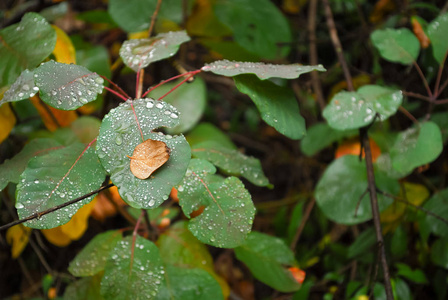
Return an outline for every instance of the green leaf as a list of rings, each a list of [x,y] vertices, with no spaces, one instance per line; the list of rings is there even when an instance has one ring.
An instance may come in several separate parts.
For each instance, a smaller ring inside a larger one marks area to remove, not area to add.
[[[109,2],[108,11],[114,22],[124,30],[128,32],[138,32],[143,31],[148,29],[151,21],[151,17],[156,8],[157,1],[149,0],[110,0]]]
[[[159,34],[153,38],[141,39],[133,39],[125,41],[120,49],[120,56],[125,64],[132,69],[137,72],[141,69],[147,67],[150,63],[168,58],[176,54],[181,44],[190,40],[190,38],[185,31],[178,31],[176,32],[171,32]]]
[[[400,91],[376,85],[367,85],[362,87],[356,92],[349,92],[343,91],[336,94],[332,99],[330,104],[323,110],[323,116],[331,127],[337,130],[357,129],[365,126],[371,123],[378,112],[379,120],[383,121],[395,114],[402,102],[402,92]]]
[[[162,99],[166,102],[171,104],[176,107],[182,116],[179,125],[171,129],[167,129],[167,132],[171,134],[177,134],[188,131],[194,127],[203,115],[206,106],[207,94],[205,82],[201,78],[197,77],[194,81],[188,84],[183,84]],[[147,95],[152,98],[158,99],[167,93],[178,84],[182,80],[178,80],[171,83],[167,83],[159,87]]]
[[[305,203],[305,201],[301,201],[295,205],[292,211],[291,215],[287,229],[288,236],[287,241],[289,245],[293,240],[299,227],[303,217],[303,207]]]
[[[431,197],[423,206],[424,209],[428,210],[441,217],[448,220],[448,189],[444,189]],[[425,214],[421,221],[421,226],[428,227],[429,231],[439,236],[448,237],[448,225],[444,222],[428,214]]]
[[[308,128],[306,136],[301,140],[300,144],[302,152],[307,156],[311,156],[315,154],[336,142],[341,140],[346,137],[357,136],[358,132],[354,130],[347,130],[343,131],[339,130],[335,130],[326,123],[318,123]]]
[[[431,259],[433,263],[446,269],[448,269],[448,238],[444,237],[439,239],[434,242],[431,248]]]
[[[283,65],[266,64],[259,62],[243,62],[224,60],[220,60],[205,65],[202,70],[225,76],[231,77],[243,74],[254,74],[262,80],[274,77],[278,78],[293,79],[298,78],[301,74],[308,73],[314,70],[321,71],[327,71],[322,65],[310,66],[305,66],[297,64]]]
[[[347,155],[332,162],[326,170],[317,185],[315,193],[316,201],[319,207],[328,218],[338,223],[349,225],[358,224],[372,219],[370,198],[367,192],[367,176],[365,162],[360,162],[357,156]],[[393,195],[397,195],[400,189],[397,181],[393,180],[376,170],[375,175],[376,186],[383,191]],[[382,195],[378,194],[379,211],[386,209],[392,202],[392,200]]]
[[[76,49],[76,60],[77,64],[82,66],[92,71],[109,78],[111,77],[111,73],[109,59],[109,55],[107,49],[103,46],[94,46],[90,45],[90,47],[83,49]]]
[[[20,176],[24,170],[25,170],[29,160],[35,156],[47,154],[50,151],[57,147],[62,145],[52,139],[46,138],[42,139],[34,139],[29,142],[20,152],[11,159],[4,162],[0,167],[0,190],[2,190],[6,187],[9,182],[15,183],[19,183]]]
[[[204,270],[200,269],[185,269],[170,265],[165,265],[165,284],[161,286],[160,290],[155,299],[160,300],[195,300],[224,299],[221,288],[216,280]]]
[[[438,112],[431,114],[431,118],[430,120],[436,124],[437,124],[441,131],[442,136],[442,140],[444,144],[448,141],[448,112]]]
[[[97,153],[106,171],[111,174],[111,180],[116,185],[123,200],[135,208],[154,208],[159,206],[169,195],[173,186],[180,182],[184,175],[191,157],[190,148],[183,135],[176,136],[166,135],[153,131],[161,127],[173,127],[179,124],[179,115],[176,108],[162,101],[156,101],[152,99],[138,99],[133,101],[129,100],[109,112],[103,119],[97,143]],[[132,156],[135,147],[143,141],[131,105],[133,105],[145,140],[150,139],[163,141],[171,150],[170,159],[149,178],[144,180],[139,179],[130,172],[130,160],[128,156]]]
[[[375,232],[373,227],[369,227],[360,234],[356,239],[354,243],[349,246],[347,253],[347,258],[355,258],[356,256],[363,255],[371,250],[372,246],[374,246],[376,242],[376,237]]]
[[[122,235],[120,231],[106,231],[106,232],[96,235],[77,255],[70,263],[68,270],[72,275],[79,277],[92,276],[105,269],[106,260],[111,250],[115,248],[116,244],[122,239]]]
[[[391,253],[394,257],[395,258],[401,258],[407,254],[408,250],[408,236],[404,229],[403,230],[403,225],[399,225],[396,229],[393,234],[391,239],[390,248]]]
[[[5,93],[3,97],[0,102],[0,106],[7,102],[13,102],[27,99],[35,95],[39,90],[39,88],[35,86],[34,81],[34,72],[26,69],[20,75],[17,79],[12,85]]]
[[[100,288],[101,276],[96,275],[98,276],[86,277],[76,281],[67,286],[66,291],[65,289],[63,300],[103,300],[103,298],[100,293]]]
[[[24,218],[36,213],[49,209],[73,199],[80,197],[100,187],[105,178],[105,174],[92,147],[87,148],[84,144],[76,143],[64,148],[53,151],[45,155],[36,157],[31,159],[21,176],[21,180],[17,186],[16,207],[19,218]],[[90,202],[93,198],[93,195],[88,198],[59,210],[42,216],[38,219],[34,219],[25,223],[26,226],[39,229],[48,229],[67,223],[80,207]]]
[[[396,263],[395,265],[397,269],[397,275],[405,278],[415,283],[420,284],[424,284],[428,283],[426,276],[421,269],[417,269],[413,270],[408,265],[401,263]]]
[[[207,205],[202,213],[190,221],[188,228],[200,241],[216,247],[231,248],[241,245],[244,241],[251,228],[255,213],[255,209],[249,193],[239,179],[235,177],[230,177],[222,181],[209,183],[205,181],[207,176],[193,172],[187,172],[187,182],[194,182],[196,186],[184,186],[184,191],[178,193],[179,199],[184,195],[188,195],[191,189],[195,193],[199,185],[206,187],[206,191],[202,193],[197,201]]]
[[[239,91],[248,95],[253,100],[261,114],[262,119],[268,124],[286,136],[292,139],[299,139],[303,137],[305,133],[305,121],[300,113],[297,101],[291,89],[285,87],[281,87],[269,81],[261,81],[252,75],[241,75],[234,78],[235,84]]]
[[[0,44],[0,87],[10,84],[26,69],[33,69],[48,56],[52,53],[56,43],[56,34],[54,30],[43,17],[36,13],[26,13],[20,23],[12,25],[0,30],[0,38],[2,41]]]
[[[255,278],[275,289],[282,292],[292,292],[299,289],[300,285],[293,277],[286,267],[294,265],[294,254],[281,239],[257,232],[251,232],[242,246],[235,248],[235,254],[238,259],[248,266]]]
[[[416,36],[407,28],[393,29],[388,28],[383,30],[375,30],[371,35],[371,40],[374,45],[379,51],[381,56],[388,61],[399,63],[406,65],[410,64],[417,59],[420,51],[420,44]]]
[[[446,13],[435,18],[428,26],[427,29],[427,33],[432,45],[433,55],[436,60],[441,65],[445,59],[448,49],[448,42],[446,38],[446,33],[448,29],[448,14]]]
[[[121,240],[110,253],[107,260],[103,278],[101,284],[101,294],[107,299],[153,299],[156,295],[162,283],[164,271],[158,248],[155,244],[137,235],[134,243],[132,235]]]
[[[237,148],[231,140],[228,135],[223,132],[217,127],[210,123],[202,122],[186,135],[187,140],[191,146],[207,141],[212,141],[219,144],[223,147],[236,150]]]
[[[94,117],[88,116],[82,116],[74,121],[74,122],[70,124],[70,128],[74,133],[79,140],[83,143],[89,143],[98,136],[101,124],[100,120]]]
[[[439,128],[434,122],[426,122],[421,124],[420,128],[410,128],[400,133],[397,137],[395,142],[390,151],[390,155],[393,168],[398,172],[407,173],[411,172],[416,167],[432,162],[439,156],[443,149],[442,136]]]
[[[227,173],[244,177],[252,183],[258,186],[265,186],[269,185],[269,181],[264,174],[259,160],[253,157],[247,156],[236,150],[231,150],[220,145],[214,142],[203,142],[192,147],[192,155],[197,158],[204,159],[209,161]]]
[[[95,100],[98,94],[102,93],[104,80],[98,75],[81,66],[77,65],[59,63],[52,60],[43,64],[35,70],[34,78],[36,86],[39,88],[41,99],[48,104],[58,109],[65,110],[73,110],[82,106],[85,104]]]
[[[290,52],[290,47],[283,44],[289,44],[292,40],[291,31],[287,20],[276,6],[271,1],[265,0],[240,0],[236,1],[216,0],[214,4],[213,10],[220,21],[233,31],[234,38],[237,43],[247,50],[267,59],[273,59],[286,56]]]

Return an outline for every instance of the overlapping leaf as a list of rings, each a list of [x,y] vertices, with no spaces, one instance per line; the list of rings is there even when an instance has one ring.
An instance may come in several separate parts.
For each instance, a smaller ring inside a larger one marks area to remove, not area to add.
[[[140,69],[147,67],[150,63],[170,57],[176,54],[181,44],[190,40],[189,36],[187,35],[185,31],[178,31],[176,32],[171,32],[159,34],[153,38],[141,39],[132,39],[124,42],[120,50],[120,55],[126,65],[137,72]]]
[[[35,85],[39,88],[41,99],[50,105],[58,109],[65,110],[73,110],[85,104],[95,100],[98,94],[102,93],[104,80],[98,75],[81,66],[76,65],[59,63],[54,61],[50,61],[43,64],[34,71],[34,77]]]
[[[394,29],[389,28],[382,30],[375,30],[371,35],[371,39],[374,45],[379,51],[382,57],[388,61],[400,63],[405,65],[410,64],[417,59],[420,51],[420,44],[416,36],[408,28]]]
[[[244,244],[239,247],[235,248],[235,254],[237,258],[246,264],[256,278],[262,282],[282,292],[290,292],[298,290],[301,286],[293,277],[286,267],[294,265],[294,254],[281,239],[257,232],[251,232],[248,236]]]
[[[323,110],[323,116],[331,127],[337,130],[355,129],[366,126],[372,122],[378,112],[380,121],[384,121],[396,112],[402,102],[402,95],[401,91],[388,88],[376,85],[368,85],[362,87],[356,92],[348,92],[344,91],[340,92],[333,97],[330,104]]]
[[[104,171],[94,151],[90,146],[84,153],[86,147],[84,144],[76,143],[64,148],[55,150],[45,155],[36,157],[31,159],[21,176],[21,180],[17,187],[16,204],[16,208],[18,212],[19,218],[25,218],[35,213],[43,211],[84,195],[100,187],[105,177]],[[34,219],[27,222],[26,226],[34,228],[45,229],[52,228],[67,223],[80,207],[90,202],[94,198],[92,196],[67,207],[48,214],[44,215],[38,219]]]
[[[430,23],[427,28],[427,32],[432,46],[433,51],[433,55],[439,64],[442,64],[447,54],[448,48],[448,42],[446,38],[446,33],[448,29],[448,14],[446,13],[439,16]]]
[[[158,248],[155,244],[139,236],[136,237],[134,245],[133,242],[133,237],[129,236],[120,241],[110,253],[107,260],[103,278],[101,284],[101,294],[107,299],[153,299],[157,294],[163,280],[164,271]]]
[[[111,175],[112,182],[118,187],[120,195],[127,203],[136,208],[154,208],[159,206],[169,195],[173,186],[180,182],[184,175],[190,159],[190,148],[183,135],[173,136],[154,132],[155,129],[162,127],[173,127],[179,124],[179,114],[174,107],[164,102],[151,99],[139,99],[132,101],[127,101],[109,112],[103,120],[97,143],[97,152],[102,164]],[[136,177],[131,173],[129,156],[133,154],[135,147],[143,141],[132,109],[131,102],[133,106],[145,140],[150,139],[164,142],[171,151],[169,160],[147,179],[143,180]]]
[[[7,102],[13,102],[22,100],[27,99],[35,95],[40,89],[34,84],[34,72],[26,69],[20,75],[7,91],[6,91],[2,100],[0,101],[0,105]]]
[[[262,80],[274,77],[280,78],[291,79],[298,78],[301,74],[308,73],[314,70],[321,71],[326,71],[322,65],[310,66],[306,66],[297,64],[285,65],[277,65],[261,63],[232,61],[226,60],[221,60],[205,65],[202,70],[225,76],[231,77],[243,74],[254,74]]]

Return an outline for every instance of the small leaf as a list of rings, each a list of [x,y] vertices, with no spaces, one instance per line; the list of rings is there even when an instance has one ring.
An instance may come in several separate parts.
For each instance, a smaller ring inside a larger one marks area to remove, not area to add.
[[[176,32],[171,32],[159,34],[153,38],[143,39],[134,39],[125,41],[120,50],[120,56],[125,64],[132,69],[137,72],[137,71],[146,67],[151,63],[157,61],[170,57],[176,54],[181,44],[190,40],[189,36],[187,35],[185,31],[178,31]]]
[[[56,34],[53,29],[43,17],[36,13],[26,13],[20,23],[12,25],[0,30],[0,38],[2,41],[0,44],[0,86],[4,86],[10,84],[26,69],[32,69],[49,56],[55,47],[56,39]]]
[[[104,180],[105,174],[92,148],[85,149],[85,144],[76,143],[68,147],[52,151],[45,155],[36,157],[30,160],[27,167],[21,176],[21,180],[17,186],[16,207],[18,212],[19,218],[25,218],[35,213],[40,212],[84,195],[100,187]],[[67,207],[45,215],[37,219],[31,220],[25,223],[26,226],[34,228],[45,229],[52,228],[67,223],[80,207],[90,202],[94,198],[92,196]]]
[[[439,16],[435,19],[428,25],[427,32],[432,45],[433,55],[436,60],[439,64],[442,64],[444,60],[448,50],[448,42],[446,38],[446,33],[448,29],[448,13]]]
[[[395,142],[390,151],[390,156],[393,168],[400,173],[409,173],[416,167],[432,162],[439,156],[443,149],[443,146],[441,134],[439,127],[433,122],[426,122],[421,124],[420,128],[410,128],[400,133],[397,137]]]
[[[322,65],[310,66],[305,66],[297,64],[285,65],[277,65],[261,63],[231,61],[225,60],[221,60],[205,65],[202,70],[225,76],[232,77],[237,75],[253,73],[262,80],[274,77],[290,79],[298,78],[301,74],[308,73],[314,70],[319,71],[327,71]]]
[[[242,176],[254,184],[260,186],[265,186],[269,185],[269,181],[264,174],[259,160],[253,157],[247,156],[236,150],[231,150],[220,145],[214,142],[204,142],[194,146],[192,149],[192,154],[194,157],[204,159],[209,161],[224,171],[234,175]]]
[[[53,61],[48,61],[35,70],[34,78],[36,86],[40,89],[40,96],[43,101],[58,109],[67,110],[73,110],[95,100],[98,94],[102,93],[104,80],[98,75],[81,66],[64,64]]]
[[[371,35],[372,42],[379,51],[381,56],[388,61],[399,63],[406,65],[410,64],[417,59],[420,51],[420,44],[416,36],[407,28],[397,29],[392,29],[388,28],[383,30],[375,30]]]
[[[97,143],[97,154],[106,170],[111,176],[112,182],[116,185],[123,200],[135,208],[147,208],[151,209],[159,206],[169,195],[173,186],[180,182],[184,175],[191,157],[190,148],[183,135],[173,136],[154,132],[155,129],[162,127],[175,127],[179,122],[179,114],[174,107],[164,102],[151,99],[139,99],[132,101],[128,101],[113,109],[103,119]],[[141,180],[134,176],[130,169],[130,159],[126,156],[131,156],[136,146],[142,142],[142,137],[134,115],[133,108],[138,119],[145,140],[150,139],[160,141],[166,144],[171,151],[169,160],[161,167],[148,180]]]
[[[9,245],[11,245],[11,257],[14,259],[18,258],[25,248],[27,246],[32,229],[26,227],[21,224],[10,227],[7,231],[6,234],[6,240]]]
[[[366,192],[368,184],[365,162],[360,162],[357,156],[344,156],[330,163],[317,185],[315,193],[316,201],[318,205],[326,216],[337,223],[349,225],[362,223],[372,218],[369,196]],[[400,189],[397,181],[392,180],[381,172],[376,171],[375,176],[376,184],[379,189],[393,195],[397,195]],[[392,200],[379,194],[378,200],[380,211],[386,209],[392,202]]]
[[[97,235],[84,247],[70,263],[68,270],[73,275],[78,277],[81,276],[92,276],[103,270],[106,264],[106,260],[109,255],[109,253],[122,238],[120,231],[108,231]]]
[[[305,121],[300,114],[297,101],[292,90],[288,88],[278,86],[270,81],[262,81],[251,75],[240,75],[234,78],[235,84],[239,91],[248,95],[253,100],[261,114],[262,119],[268,124],[286,136],[292,139],[301,139],[305,134]]]
[[[397,276],[401,276],[415,283],[420,284],[424,284],[428,283],[426,276],[421,269],[418,269],[412,270],[411,267],[405,264],[401,263],[396,263],[395,265],[397,268]]]
[[[137,235],[135,239],[135,245],[132,236],[127,237],[120,241],[110,253],[107,260],[103,278],[101,284],[101,294],[107,299],[153,299],[156,295],[160,287],[163,280],[163,274],[164,272],[159,252],[157,246],[151,242]]]
[[[248,266],[255,278],[277,290],[283,292],[292,292],[298,290],[301,286],[295,279],[287,267],[295,264],[294,255],[285,243],[281,239],[257,232],[251,232],[248,236],[244,244],[239,247],[235,248],[235,254],[238,259]]]
[[[35,86],[34,81],[34,72],[26,69],[20,75],[7,91],[4,94],[4,98],[0,101],[0,105],[7,102],[13,102],[27,99],[35,95],[39,90],[39,88]]]
[[[159,141],[155,140],[148,139],[143,142],[135,147],[134,151],[132,156],[127,156],[131,159],[130,166],[130,170],[137,178],[142,179],[147,179],[150,175],[167,162],[170,156],[170,150],[164,142]]]
[[[1,143],[7,138],[14,127],[16,123],[16,118],[14,114],[9,105],[2,105],[0,108],[0,129],[1,127],[0,136],[0,143]]]
[[[365,126],[371,123],[378,112],[379,120],[383,121],[395,114],[402,102],[402,95],[401,91],[388,88],[376,85],[368,85],[362,87],[356,92],[349,92],[343,91],[336,94],[332,99],[330,104],[323,110],[323,116],[331,127],[337,130],[357,129]]]

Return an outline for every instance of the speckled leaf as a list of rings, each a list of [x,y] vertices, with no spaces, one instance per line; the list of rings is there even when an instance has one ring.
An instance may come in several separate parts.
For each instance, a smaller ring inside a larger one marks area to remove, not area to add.
[[[287,268],[294,265],[295,261],[293,252],[288,247],[281,239],[258,232],[251,232],[248,236],[244,244],[239,247],[235,248],[235,254],[237,258],[248,266],[255,278],[277,290],[283,292],[292,292],[298,290],[301,286],[293,277]]]
[[[151,20],[151,16],[155,10],[157,1],[151,0],[110,0],[109,2],[108,11],[113,20],[123,29],[128,32],[138,32],[149,29],[150,24]]]
[[[371,40],[374,45],[379,51],[381,56],[388,61],[399,63],[406,65],[410,64],[417,59],[420,51],[420,44],[416,36],[407,28],[395,29],[388,28],[383,30],[375,30],[371,35]]]
[[[176,54],[181,44],[190,40],[190,39],[184,30],[175,32],[162,33],[152,38],[142,39],[133,39],[125,41],[122,46],[119,53],[124,63],[136,72],[140,69],[147,67],[150,63],[168,58]]]
[[[202,213],[190,221],[188,228],[199,240],[207,244],[217,247],[233,248],[242,244],[251,229],[255,213],[255,209],[249,193],[239,179],[235,177],[230,177],[221,182],[207,184],[201,177],[202,181],[197,180],[198,184],[202,184],[207,185],[208,190],[201,195],[200,201],[203,203],[208,200],[208,204]],[[186,176],[191,176],[198,177],[198,175],[193,173]]]
[[[112,182],[118,187],[120,195],[127,203],[136,208],[154,208],[159,206],[169,195],[173,186],[180,182],[184,175],[191,157],[190,148],[183,135],[174,136],[153,132],[156,128],[165,127],[173,127],[179,124],[179,115],[176,108],[164,102],[151,99],[139,99],[132,101],[128,101],[113,109],[104,117],[100,130],[100,134],[97,141],[97,152],[102,164],[111,175]],[[145,140],[150,139],[164,142],[171,151],[169,160],[146,180],[139,179],[132,174],[130,168],[130,160],[128,156],[132,156],[135,147],[143,141],[132,109],[131,104],[132,102]]]
[[[224,299],[221,289],[217,281],[207,272],[201,269],[191,269],[181,268],[171,265],[165,265],[165,282],[161,287],[155,299],[160,300],[195,300]]]
[[[84,195],[100,187],[105,178],[105,174],[92,147],[90,147],[83,153],[86,147],[84,144],[77,143],[64,148],[53,151],[45,155],[36,157],[31,159],[21,176],[21,180],[17,186],[16,203],[16,208],[20,218],[25,218],[35,213],[43,211]],[[80,207],[90,202],[94,198],[92,196],[67,207],[45,215],[37,219],[31,220],[25,223],[26,226],[39,229],[48,229],[67,223]]]
[[[224,171],[234,175],[242,176],[254,184],[260,186],[265,186],[269,185],[269,181],[264,174],[259,160],[253,157],[247,156],[236,150],[231,150],[214,142],[204,142],[194,146],[192,149],[192,156],[199,158],[204,159],[209,161]]]
[[[390,155],[392,166],[397,172],[404,173],[408,173],[417,167],[432,162],[439,156],[443,149],[442,136],[439,128],[434,122],[424,122],[420,128],[410,128],[400,133],[397,137],[395,142],[390,151]]]
[[[221,60],[205,65],[202,70],[225,76],[231,77],[243,74],[254,74],[262,80],[274,77],[290,79],[298,78],[301,74],[308,73],[314,70],[321,71],[327,71],[322,65],[310,66],[298,65],[300,64],[282,65],[267,64],[259,62],[257,63],[251,62],[241,62],[225,60]]]
[[[317,185],[315,192],[316,202],[325,215],[330,219],[341,224],[351,225],[361,223],[372,219],[370,198],[366,192],[368,183],[366,169],[364,161],[360,162],[358,156],[346,155],[334,161],[329,165]],[[386,176],[381,172],[375,169],[375,178],[377,187],[383,191],[393,195],[398,195],[400,188],[398,182]],[[380,211],[384,210],[391,204],[393,200],[378,193],[378,200]]]
[[[448,50],[448,41],[446,37],[446,34],[448,30],[448,14],[446,13],[439,16],[430,23],[427,28],[427,33],[431,43],[433,51],[433,56],[440,65],[444,60]]]
[[[268,124],[284,135],[292,139],[301,139],[305,134],[306,128],[304,119],[300,113],[298,104],[293,91],[289,88],[279,86],[269,81],[262,81],[252,75],[241,75],[234,78],[235,84],[239,91],[248,95],[253,100],[261,114],[262,119]]]
[[[330,104],[324,110],[322,114],[332,128],[339,130],[355,129],[363,127],[371,123],[378,112],[379,120],[383,121],[395,114],[402,102],[402,95],[401,91],[375,85],[367,85],[362,87],[356,92],[349,92],[343,91],[336,94],[332,99]]]
[[[137,235],[134,246],[132,236],[127,237],[120,241],[110,253],[107,260],[103,278],[101,284],[101,294],[107,299],[154,299],[163,281],[164,271],[158,248],[155,244]]]
[[[44,63],[35,70],[34,78],[36,86],[40,89],[40,96],[42,100],[53,107],[63,110],[73,110],[95,100],[98,94],[102,93],[104,80],[97,74],[90,71],[84,67],[78,65],[58,63],[52,60],[48,62]]]
[[[18,154],[11,159],[6,161],[0,165],[0,190],[2,190],[6,187],[9,182],[15,183],[19,183],[20,176],[25,169],[27,165],[29,160],[34,157],[39,155],[43,155],[56,148],[62,146],[58,142],[53,139],[47,138],[43,138],[41,139],[34,139],[29,142]]]
[[[53,52],[56,42],[56,33],[47,21],[43,17],[36,13],[26,13],[20,23],[12,25],[0,30],[0,58],[0,86],[5,86],[14,82],[24,69],[31,69],[35,67]]]
[[[34,72],[26,69],[20,75],[17,79],[5,93],[3,98],[0,102],[0,107],[4,103],[9,102],[13,102],[27,99],[35,95],[39,90],[39,88],[35,86],[34,81]]]
[[[108,231],[97,235],[84,247],[70,263],[68,270],[73,275],[79,277],[92,276],[103,270],[106,264],[106,260],[110,252],[122,238],[122,235],[120,231]]]

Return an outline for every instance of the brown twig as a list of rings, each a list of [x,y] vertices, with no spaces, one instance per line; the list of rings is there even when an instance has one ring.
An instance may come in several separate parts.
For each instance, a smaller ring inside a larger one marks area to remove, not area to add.
[[[415,124],[419,124],[419,121],[407,110],[402,106],[399,107],[400,112],[401,112],[406,116]]]
[[[301,235],[306,224],[308,220],[313,208],[315,203],[315,199],[313,198],[308,204],[305,210],[303,217],[299,226],[291,243],[290,247],[293,252],[295,252],[295,250]]]
[[[423,100],[429,102],[431,102],[431,98],[417,93],[412,92],[402,91],[402,93],[406,96],[415,98]]]
[[[156,22],[157,17],[162,1],[163,0],[158,0],[157,3],[156,8],[154,12],[151,17],[151,21],[150,26],[148,30],[148,37],[151,37],[155,24],[155,20]]]

